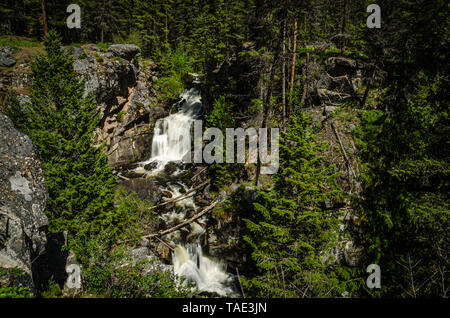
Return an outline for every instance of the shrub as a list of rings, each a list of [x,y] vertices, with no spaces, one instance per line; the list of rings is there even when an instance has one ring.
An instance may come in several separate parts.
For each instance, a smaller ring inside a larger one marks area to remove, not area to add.
[[[22,281],[25,277],[26,274],[20,269],[16,268],[7,269],[3,268],[0,268],[0,298],[29,298],[33,296],[31,292],[28,287],[24,286]]]

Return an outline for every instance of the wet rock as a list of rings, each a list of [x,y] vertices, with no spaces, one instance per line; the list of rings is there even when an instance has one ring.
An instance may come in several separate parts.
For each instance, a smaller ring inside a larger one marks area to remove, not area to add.
[[[128,179],[141,178],[145,176],[146,172],[144,171],[137,171],[131,170],[127,170],[123,172],[120,172],[120,175]],[[115,169],[114,171],[116,171]]]
[[[139,47],[133,44],[113,44],[115,45],[110,45],[107,50],[116,56],[119,56],[125,59],[130,60],[135,56],[139,55],[141,51]]]
[[[173,174],[178,168],[177,164],[174,162],[170,162],[165,165],[164,170],[167,174]]]
[[[150,112],[150,118],[154,119],[155,121],[158,119],[168,116],[168,112],[163,108],[158,106],[153,108],[152,108]]]
[[[145,165],[144,168],[145,170],[150,171],[151,171],[157,168],[158,164],[158,162],[156,161],[152,161],[154,162],[151,162]]]
[[[128,168],[131,164],[145,159],[149,156],[151,147],[151,140],[152,132],[149,126],[142,126],[138,128],[132,128],[128,130],[126,135],[112,138],[111,143],[112,145],[107,153],[108,157],[108,163],[111,168]]]
[[[16,130],[9,118],[0,113],[0,268],[11,268],[16,267],[22,269],[27,275],[32,276],[32,259],[45,252],[46,238],[46,231],[49,221],[44,213],[45,205],[48,196],[41,165],[37,151],[30,138]]]
[[[206,200],[210,200],[212,199],[212,195],[210,193],[210,189],[211,185],[210,184],[206,184],[208,185],[204,188],[203,192],[203,196]]]
[[[67,259],[69,255],[69,251],[63,249],[67,242],[67,233],[50,233],[46,235],[47,241],[45,248],[45,252],[36,259],[33,263],[33,269],[36,286],[40,289],[44,288],[49,279],[51,278],[62,288],[68,277],[66,270]]]
[[[170,191],[162,190],[161,191],[162,195],[167,198],[172,198],[172,193]]]
[[[187,211],[186,212],[186,218],[188,218],[188,219],[194,216],[195,215],[195,211],[193,210],[189,210]]]
[[[228,196],[227,197],[227,193],[226,191],[222,191],[219,195],[217,199],[217,201],[222,202],[224,202],[226,200]]]
[[[253,202],[255,201],[257,196],[257,192],[256,189],[250,186],[246,186],[245,189],[245,197],[248,202]]]

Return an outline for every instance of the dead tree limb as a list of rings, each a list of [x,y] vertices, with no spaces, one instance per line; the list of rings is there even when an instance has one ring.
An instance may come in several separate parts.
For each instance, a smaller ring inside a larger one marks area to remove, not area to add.
[[[204,171],[209,167],[207,166],[205,167],[195,174],[191,179],[192,180],[193,180],[197,177]]]
[[[164,230],[151,234],[142,237],[145,238],[151,238],[165,235],[180,229],[181,228],[191,223],[210,211],[218,204],[221,202],[217,201],[216,201],[210,205],[203,210],[186,221],[179,224],[171,228]]]
[[[177,197],[172,199],[165,202],[152,207],[150,207],[150,209],[154,209],[168,204],[170,203],[174,203],[178,201],[182,200],[190,196],[189,195],[189,194],[197,190],[205,185],[210,182],[209,178],[208,180],[204,182],[196,187]]]
[[[170,249],[172,251],[174,251],[174,248],[167,243],[163,240],[156,236],[155,238],[159,241],[164,245]]]
[[[357,178],[352,165],[348,157],[344,147],[341,140],[338,132],[333,122],[331,122],[331,126],[335,135],[336,135],[338,141],[341,149],[349,171],[349,174],[352,174],[355,179]]]

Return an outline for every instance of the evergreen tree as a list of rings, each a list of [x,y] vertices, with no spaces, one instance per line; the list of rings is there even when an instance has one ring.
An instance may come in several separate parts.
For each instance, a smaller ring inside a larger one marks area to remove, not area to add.
[[[92,140],[93,133],[98,123],[98,117],[94,113],[96,106],[92,96],[84,96],[84,83],[74,71],[72,57],[61,48],[60,38],[55,31],[50,31],[48,37],[44,42],[47,55],[38,56],[32,65],[32,75],[33,81],[30,95],[31,101],[27,106],[28,122],[21,128],[33,141],[38,148],[43,167],[45,179],[49,194],[46,210],[50,223],[50,230],[55,231],[69,230],[73,232],[81,232],[99,229],[101,225],[112,221],[110,217],[113,210],[114,186],[115,182],[108,167],[106,155],[102,153],[102,149],[93,147]]]
[[[221,96],[214,102],[212,112],[206,116],[206,122],[209,127],[219,128],[222,132],[225,137],[226,135],[226,128],[231,128],[235,127],[235,120],[232,114],[234,110],[234,104],[226,100],[225,96]],[[236,176],[238,169],[238,165],[234,164],[215,163],[210,166],[212,184],[218,189],[220,189],[231,184]],[[224,137],[222,148],[218,151],[222,151],[223,161],[226,162],[226,154],[224,150],[226,146],[226,141]]]
[[[448,235],[450,210],[449,199],[449,157],[448,138],[449,134],[448,97],[450,89],[448,61],[449,41],[443,35],[450,26],[445,11],[446,1],[399,1],[391,4],[391,14],[384,20],[389,29],[378,37],[372,36],[376,51],[391,52],[381,57],[388,71],[385,84],[387,88],[386,94],[376,110],[363,112],[362,147],[361,157],[365,167],[363,178],[364,189],[361,198],[355,201],[362,220],[361,231],[357,233],[360,243],[365,247],[367,264],[374,263],[379,264],[383,273],[381,295],[411,297],[446,296],[446,287],[449,283],[448,266],[450,257]]]
[[[336,177],[331,168],[322,165],[322,158],[317,153],[323,146],[315,142],[315,137],[310,128],[310,119],[305,115],[300,113],[293,116],[280,141],[280,169],[273,177],[274,185],[270,192],[258,191],[257,199],[252,208],[245,201],[241,203],[242,218],[246,226],[246,234],[242,237],[249,251],[255,267],[254,273],[247,276],[246,286],[253,296],[262,297],[309,297],[338,295],[344,291],[344,285],[340,283],[338,269],[333,266],[327,266],[329,262],[333,263],[332,249],[336,246],[338,219],[336,211],[322,209],[324,200],[339,200],[341,193],[333,182]]]

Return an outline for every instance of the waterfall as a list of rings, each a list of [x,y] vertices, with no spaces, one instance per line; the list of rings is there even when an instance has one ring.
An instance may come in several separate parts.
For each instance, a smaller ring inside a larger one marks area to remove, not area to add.
[[[223,296],[233,296],[236,292],[229,286],[232,286],[232,279],[230,275],[226,273],[226,265],[221,262],[216,262],[204,256],[203,255],[201,247],[199,244],[192,244],[187,246],[187,248],[179,245],[174,249],[173,256],[174,270],[176,274],[185,278],[187,282],[194,282],[199,290],[214,293]]]
[[[185,282],[194,283],[199,291],[215,293],[221,296],[238,296],[233,289],[233,276],[227,273],[225,263],[213,260],[204,255],[199,240],[206,230],[199,224],[206,223],[207,216],[203,216],[198,220],[179,230],[168,234],[164,237],[172,246],[176,246],[172,254],[175,275],[186,278]],[[202,110],[201,95],[197,89],[192,88],[180,94],[180,100],[176,105],[179,111],[159,120],[155,124],[152,142],[151,157],[146,161],[139,164],[141,170],[150,163],[154,163],[148,176],[150,177],[160,172],[168,162],[179,161],[191,150],[191,128],[193,121],[199,117]],[[167,227],[174,226],[188,219],[187,212],[192,210],[197,214],[197,207],[192,196],[176,202],[172,210],[160,216]],[[171,193],[170,198],[177,197],[189,190],[181,181],[174,184],[166,184],[163,193]],[[196,240],[195,244],[187,244],[192,241]]]
[[[156,162],[156,171],[161,170],[168,162],[175,161],[181,161],[186,154],[191,150],[191,130],[192,122],[198,117],[202,110],[201,97],[197,89],[192,88],[183,92],[180,96],[180,101],[177,105],[181,105],[178,112],[167,117],[156,121],[152,143],[151,158],[142,164],[147,164],[152,162]]]

